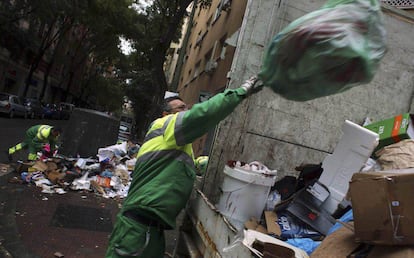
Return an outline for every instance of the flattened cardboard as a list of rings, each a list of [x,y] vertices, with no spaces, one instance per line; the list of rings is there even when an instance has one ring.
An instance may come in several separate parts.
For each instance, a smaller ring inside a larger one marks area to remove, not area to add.
[[[268,230],[267,232],[266,228],[259,224],[259,223],[256,218],[253,217],[244,223],[244,228],[254,230],[265,234],[268,234]]]
[[[324,239],[317,249],[311,254],[310,258],[336,258],[334,257],[341,258],[346,257],[354,251],[359,245],[359,243],[356,243],[354,239],[354,233],[349,229],[345,227],[342,227],[337,230],[331,234],[324,238]],[[352,222],[348,224],[352,225]]]
[[[413,203],[414,189],[414,173],[405,173],[372,172],[368,173],[358,173],[354,174],[350,183],[350,190],[355,226],[355,241],[371,244],[398,245],[405,245],[414,244],[414,207]]]
[[[33,168],[37,171],[41,171],[43,172],[47,170],[48,169],[48,165],[45,163],[39,160],[37,161],[36,161],[34,165],[31,167]]]
[[[49,171],[46,176],[47,176],[48,179],[54,184],[58,183],[59,181],[60,180],[61,180],[65,177],[65,173],[60,173],[60,171],[58,170],[51,170],[53,171]]]
[[[279,236],[281,235],[281,230],[277,222],[278,220],[277,214],[275,212],[271,211],[266,211],[264,212],[266,223],[268,233],[273,234]]]

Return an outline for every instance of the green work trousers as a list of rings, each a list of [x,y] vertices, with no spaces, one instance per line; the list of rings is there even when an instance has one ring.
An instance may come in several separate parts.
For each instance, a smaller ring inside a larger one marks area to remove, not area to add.
[[[131,257],[154,258],[163,258],[165,250],[165,238],[163,230],[161,230],[155,227],[150,227],[135,221],[127,217],[123,216],[122,212],[118,214],[116,222],[110,238],[106,255],[105,258],[120,258]]]

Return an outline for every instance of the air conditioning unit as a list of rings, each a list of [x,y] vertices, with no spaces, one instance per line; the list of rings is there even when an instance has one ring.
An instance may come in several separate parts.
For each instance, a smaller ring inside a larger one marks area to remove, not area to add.
[[[217,62],[212,60],[211,60],[207,62],[205,66],[205,72],[208,73],[212,73],[217,67]]]

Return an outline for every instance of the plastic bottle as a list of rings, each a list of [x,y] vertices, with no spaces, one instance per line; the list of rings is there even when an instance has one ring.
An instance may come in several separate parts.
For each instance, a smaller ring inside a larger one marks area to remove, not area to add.
[[[274,210],[275,206],[279,203],[280,203],[281,199],[281,195],[279,194],[277,190],[276,190],[269,192],[268,198],[266,204],[266,208],[264,208],[268,211],[270,211]]]

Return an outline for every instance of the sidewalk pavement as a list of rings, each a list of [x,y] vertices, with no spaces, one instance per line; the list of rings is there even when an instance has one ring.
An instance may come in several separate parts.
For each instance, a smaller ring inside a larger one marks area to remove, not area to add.
[[[52,194],[42,193],[41,189],[32,184],[22,184],[18,183],[20,176],[15,171],[7,173],[0,173],[0,257],[23,258],[45,258],[54,257],[77,258],[100,258],[104,257],[111,230],[120,207],[120,202],[113,199],[107,199],[88,191],[69,191],[64,194]],[[176,230],[166,231],[167,253],[164,257],[170,257],[174,250],[176,239]]]

